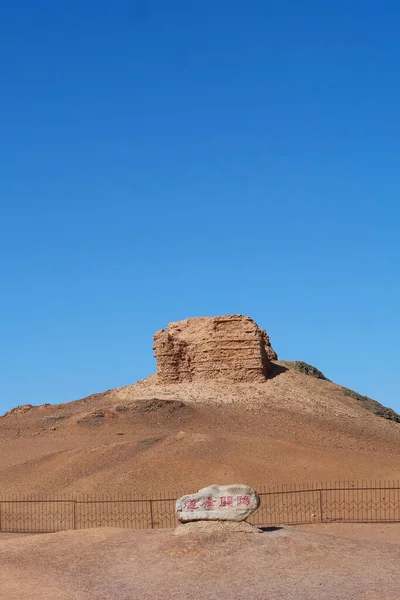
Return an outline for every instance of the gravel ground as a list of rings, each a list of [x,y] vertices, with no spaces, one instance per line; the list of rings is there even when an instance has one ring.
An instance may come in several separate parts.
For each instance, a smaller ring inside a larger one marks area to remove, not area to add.
[[[0,535],[0,599],[5,600],[117,600],[143,600],[159,598],[186,599],[243,599],[249,597],[261,600],[342,600],[347,599],[400,600],[400,524],[386,525],[342,525],[287,527],[251,533],[222,526],[193,529],[185,535],[175,535],[173,531],[135,531],[112,529],[98,529],[41,535]]]

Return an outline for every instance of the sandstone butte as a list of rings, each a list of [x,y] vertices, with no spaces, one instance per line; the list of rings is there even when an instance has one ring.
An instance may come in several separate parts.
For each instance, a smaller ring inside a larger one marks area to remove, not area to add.
[[[154,346],[158,372],[139,382],[63,404],[32,406],[26,397],[19,406],[0,418],[0,488],[3,493],[145,493],[172,494],[175,498],[215,482],[222,484],[245,482],[256,489],[263,484],[343,480],[400,479],[400,416],[375,401],[329,381],[318,369],[303,362],[278,360],[267,333],[248,317],[239,315],[187,319],[171,324],[154,335]]]

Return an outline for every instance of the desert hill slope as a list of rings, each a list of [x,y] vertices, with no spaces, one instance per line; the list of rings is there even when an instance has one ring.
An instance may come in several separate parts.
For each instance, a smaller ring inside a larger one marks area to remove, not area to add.
[[[250,344],[241,345],[236,360],[240,365],[249,364],[251,381],[246,381],[247,373],[243,368],[234,382],[229,379],[230,363],[224,362],[224,379],[206,379],[204,362],[194,356],[191,345],[174,339],[168,341],[183,360],[185,369],[171,361],[173,382],[158,373],[138,383],[61,405],[21,406],[0,418],[0,488],[3,493],[43,493],[82,492],[86,493],[178,491],[201,487],[214,482],[225,483],[244,481],[255,486],[272,482],[305,482],[332,480],[400,479],[400,425],[394,412],[385,412],[383,407],[323,378],[319,372],[304,364],[274,360],[265,331],[260,337],[263,351],[267,349],[267,360],[262,353],[260,371],[252,355],[247,364],[242,352],[254,351]],[[390,418],[383,418],[370,411],[380,412]],[[209,344],[205,354],[211,354]]]

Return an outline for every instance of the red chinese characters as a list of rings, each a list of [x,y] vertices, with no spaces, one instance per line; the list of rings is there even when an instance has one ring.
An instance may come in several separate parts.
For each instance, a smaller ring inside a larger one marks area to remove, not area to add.
[[[184,510],[197,510],[199,507],[197,505],[198,500],[189,498],[184,501],[183,506]]]
[[[242,509],[247,509],[251,504],[250,496],[246,495],[228,495],[215,498],[211,496],[206,496],[202,498],[194,499],[196,498],[187,498],[183,503],[183,510],[188,511],[204,510],[207,511],[222,508],[229,508],[242,507]]]
[[[233,496],[221,496],[220,499],[220,507],[233,507],[234,505],[233,500]]]
[[[247,507],[249,506],[251,502],[249,496],[238,496],[237,499],[237,504],[238,506],[242,505]]]
[[[203,499],[200,505],[200,507],[206,510],[212,510],[214,507],[215,502],[216,504],[216,500],[210,497]]]

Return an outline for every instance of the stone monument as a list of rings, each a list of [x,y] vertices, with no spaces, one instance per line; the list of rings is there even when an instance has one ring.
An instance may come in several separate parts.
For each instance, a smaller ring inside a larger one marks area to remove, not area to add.
[[[238,522],[243,521],[251,515],[260,505],[260,498],[256,491],[247,485],[241,484],[236,484],[232,485],[211,485],[194,494],[184,496],[178,499],[176,503],[176,512],[178,520],[182,523],[186,523],[196,521],[233,521]]]

